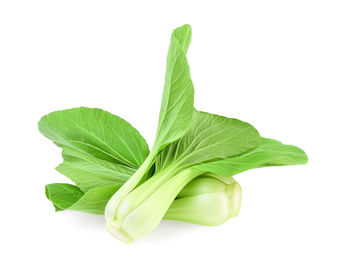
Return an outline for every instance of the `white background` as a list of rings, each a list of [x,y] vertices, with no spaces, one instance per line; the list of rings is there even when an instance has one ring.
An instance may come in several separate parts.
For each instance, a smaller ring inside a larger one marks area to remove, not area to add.
[[[349,134],[350,48],[350,1],[248,1],[74,1],[4,1],[0,3],[1,185],[1,273],[282,273],[350,273],[350,224]],[[80,106],[99,107],[125,118],[141,132],[151,145],[154,139],[165,71],[165,62],[171,30],[185,23],[192,24],[193,37],[188,56],[196,92],[195,105],[198,109],[248,121],[258,128],[261,135],[299,146],[309,154],[309,163],[305,166],[270,168],[248,171],[236,177],[243,187],[243,201],[240,216],[219,227],[206,227],[174,222],[163,222],[149,237],[126,246],[105,232],[103,217],[74,212],[56,213],[44,194],[44,184],[69,181],[53,169],[60,163],[60,150],[38,133],[37,122],[41,116],[55,110]]]

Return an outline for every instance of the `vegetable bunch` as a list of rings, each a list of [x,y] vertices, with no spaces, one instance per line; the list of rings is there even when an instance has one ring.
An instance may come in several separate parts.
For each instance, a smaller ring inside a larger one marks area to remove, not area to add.
[[[267,166],[303,164],[307,163],[307,156],[301,149],[272,139],[262,138],[254,127],[245,122],[196,110],[193,105],[194,91],[186,55],[191,39],[191,29],[188,24],[174,30],[171,37],[167,60],[165,82],[155,141],[150,151],[146,142],[139,132],[123,119],[103,110],[83,107],[53,112],[43,117],[39,123],[39,131],[62,149],[63,163],[56,167],[58,171],[73,181],[77,185],[65,184],[50,184],[46,186],[46,195],[58,211],[67,209],[81,211],[93,214],[104,214],[106,219],[106,227],[111,234],[124,242],[129,243],[150,233],[162,219],[172,219],[206,225],[218,225],[239,214],[241,198],[241,187],[231,176],[247,170]]]

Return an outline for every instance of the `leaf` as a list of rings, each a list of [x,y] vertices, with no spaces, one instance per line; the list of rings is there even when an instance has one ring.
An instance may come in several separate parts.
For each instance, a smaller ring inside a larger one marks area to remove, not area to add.
[[[78,151],[88,153],[100,159],[136,168],[140,166],[149,153],[147,143],[135,128],[124,120],[110,113],[99,109],[82,107],[53,112],[41,118],[38,125],[41,133],[61,147],[68,147]]]
[[[262,143],[260,146],[249,152],[238,156],[203,164],[196,167],[202,170],[225,176],[232,176],[241,172],[251,169],[269,166],[274,166],[295,165],[307,163],[308,159],[304,151],[295,146],[289,145],[285,145],[278,141],[272,139],[262,138]]]
[[[104,213],[104,209],[109,199],[119,188],[119,186],[105,186],[97,187],[88,191],[84,194],[79,188],[73,185],[67,184],[61,184],[58,183],[46,185],[46,194],[47,198],[51,201],[57,210],[66,210],[66,209],[85,212],[87,213],[101,215]]]
[[[261,137],[255,128],[249,124],[236,119],[233,119],[198,111],[194,111],[193,120],[191,127],[182,138],[166,147],[157,159],[157,170],[162,169],[175,162],[177,166],[181,167],[182,169],[204,163],[238,155],[248,151],[260,145],[260,141]]]
[[[154,153],[155,154],[168,144],[180,138],[187,130],[191,124],[194,98],[194,89],[191,79],[189,66],[186,57],[187,50],[191,41],[191,28],[188,24],[174,30],[171,37],[170,46],[168,52],[165,82],[158,124],[156,139],[153,149]]]
[[[84,194],[84,192],[82,191],[77,187],[73,185],[67,184],[63,184],[55,183],[53,184],[49,184],[45,186],[45,192],[46,196],[54,205],[57,211],[69,208],[71,206],[79,200]]]
[[[119,188],[118,186],[103,186],[92,189],[85,193],[85,195],[81,197],[81,199],[74,204],[69,208],[71,210],[80,211],[92,214],[101,215],[103,215],[105,207],[108,201],[112,196]]]
[[[110,185],[119,186],[129,179],[136,169],[131,167],[109,162],[95,157],[86,153],[77,151],[67,147],[64,147],[62,154],[64,162],[55,169],[76,183],[79,188],[85,192],[90,189],[100,186]]]

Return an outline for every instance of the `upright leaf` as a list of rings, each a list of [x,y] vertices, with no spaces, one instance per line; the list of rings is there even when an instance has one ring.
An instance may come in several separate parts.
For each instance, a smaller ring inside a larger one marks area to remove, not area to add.
[[[238,156],[203,164],[196,167],[204,171],[210,172],[224,176],[232,176],[241,172],[251,169],[268,166],[274,166],[295,165],[307,163],[308,159],[304,151],[295,146],[289,145],[285,145],[278,141],[272,139],[262,138],[262,143],[260,146],[249,152]]]
[[[186,57],[186,53],[190,43],[191,37],[191,28],[188,24],[174,30],[172,34],[167,59],[165,83],[164,87],[156,137],[154,145],[150,153],[138,170],[134,174],[120,189],[110,200],[107,205],[105,211],[105,216],[108,223],[115,218],[117,209],[122,199],[138,185],[149,171],[154,163],[157,155],[165,146],[178,139],[185,134],[191,124],[193,111],[194,91],[193,85],[191,79],[189,66]]]
[[[186,56],[187,50],[191,41],[191,28],[188,24],[174,30],[171,37],[170,46],[168,52],[165,81],[159,118],[156,139],[153,149],[155,154],[168,144],[178,139],[186,132],[190,125],[192,117],[194,94],[194,90],[190,74],[190,70]]]

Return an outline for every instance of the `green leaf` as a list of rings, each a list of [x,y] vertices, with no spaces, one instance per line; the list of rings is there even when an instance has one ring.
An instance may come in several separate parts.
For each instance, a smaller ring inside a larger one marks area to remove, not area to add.
[[[52,184],[49,184],[45,186],[45,193],[47,198],[52,202],[56,209],[56,211],[63,210],[68,208],[78,201],[84,194],[84,192],[82,191],[77,187],[73,185],[67,184],[63,184],[56,183]]]
[[[57,183],[46,185],[45,191],[48,199],[52,202],[56,209],[56,211],[69,209],[70,210],[80,211],[92,214],[103,215],[105,206],[110,198],[119,188],[119,186],[105,186],[97,187],[88,191],[84,194],[79,188],[73,185],[67,184],[62,184]]]
[[[71,210],[86,212],[87,213],[99,215],[103,215],[105,207],[108,201],[112,196],[119,188],[118,186],[102,186],[90,190],[84,194],[79,201],[78,201],[69,208]]]
[[[194,98],[194,90],[190,74],[190,69],[186,57],[187,50],[191,41],[191,28],[188,24],[174,30],[171,37],[170,46],[168,52],[165,82],[158,124],[156,139],[153,149],[154,153],[155,154],[168,144],[180,138],[187,130],[191,124]]]
[[[193,120],[191,127],[182,138],[166,147],[158,157],[156,166],[157,170],[162,169],[169,165],[174,163],[182,169],[200,164],[230,157],[244,153],[260,145],[261,137],[255,128],[249,124],[236,119],[228,118],[203,112],[194,111]]]
[[[124,120],[110,113],[99,109],[82,107],[53,112],[45,116],[40,120],[38,125],[41,133],[61,147],[68,147],[78,151],[88,153],[100,159],[136,168],[140,166],[149,153],[147,144],[137,130]]]
[[[55,169],[76,183],[79,188],[85,192],[95,187],[109,185],[119,186],[129,179],[136,169],[131,167],[114,163],[104,160],[95,157],[86,153],[78,151],[65,147],[63,150],[62,154],[64,162]]]
[[[308,160],[307,156],[303,150],[295,146],[289,145],[285,145],[278,141],[272,139],[262,138],[262,143],[260,146],[249,152],[238,156],[203,164],[196,167],[202,170],[225,176],[232,176],[241,172],[251,169],[268,166],[278,166],[291,165],[306,164]]]

